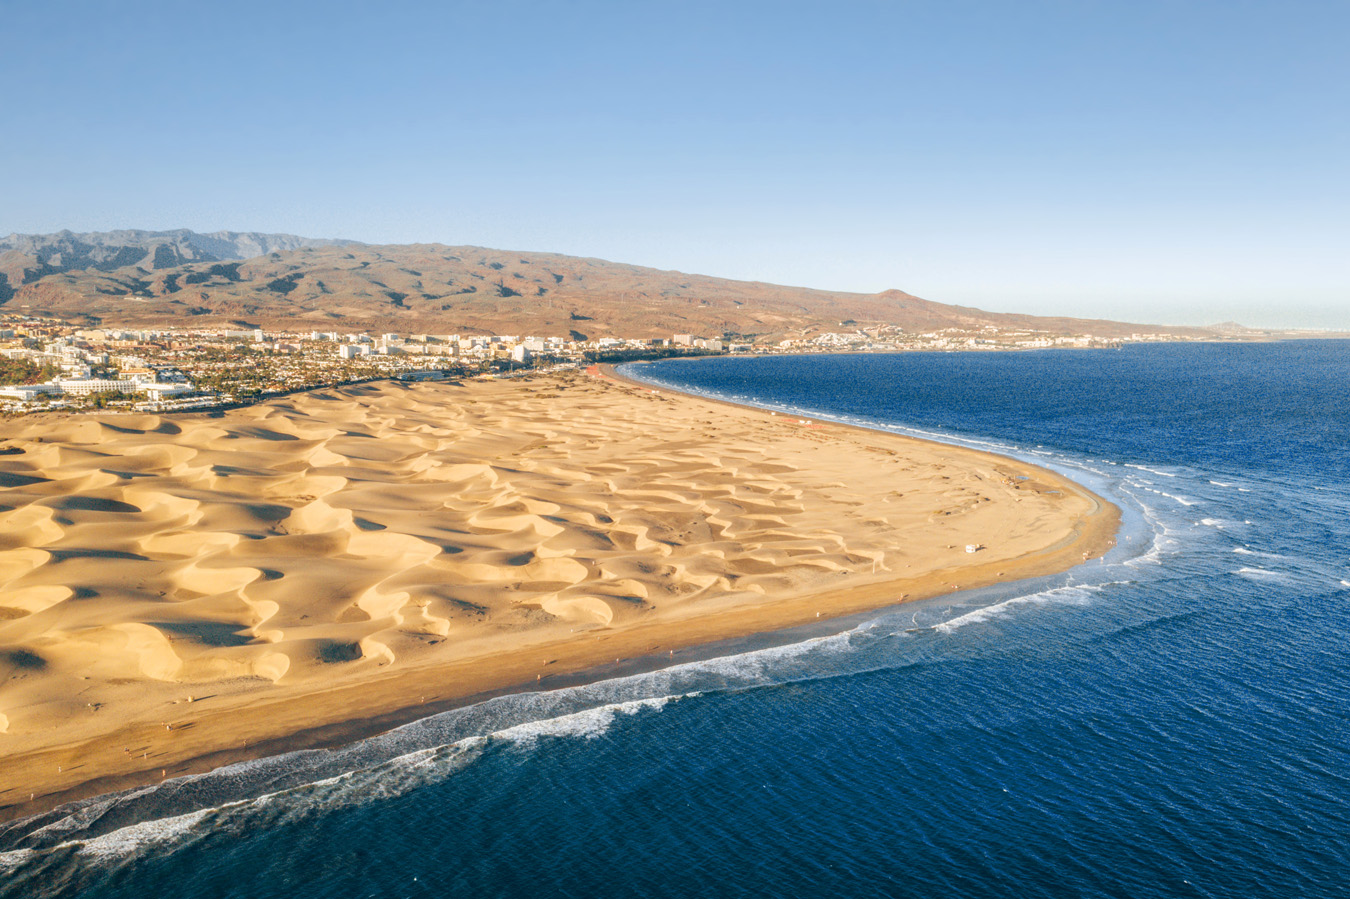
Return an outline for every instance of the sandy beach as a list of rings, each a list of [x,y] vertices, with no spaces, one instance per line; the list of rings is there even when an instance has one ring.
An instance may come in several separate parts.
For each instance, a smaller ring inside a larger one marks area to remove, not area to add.
[[[383,383],[317,391],[213,415],[34,415],[0,424],[0,817],[13,818],[65,801],[300,746],[334,745],[493,691],[528,688],[614,662],[802,624],[987,584],[1064,570],[1110,548],[1120,518],[1117,509],[1055,473],[1022,462],[955,447],[740,408],[592,374],[570,373],[523,379],[411,384]]]

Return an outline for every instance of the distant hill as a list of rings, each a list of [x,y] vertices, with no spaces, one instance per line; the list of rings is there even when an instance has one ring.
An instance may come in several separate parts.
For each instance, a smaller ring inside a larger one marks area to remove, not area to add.
[[[221,231],[203,234],[184,229],[167,231],[122,230],[109,232],[77,233],[66,231],[45,235],[12,234],[0,239],[0,272],[5,281],[0,290],[12,290],[52,274],[76,271],[112,272],[129,267],[158,270],[200,261],[214,262],[246,259],[274,252],[285,252],[308,247],[351,245],[352,241],[308,239],[292,235]]]
[[[846,293],[732,280],[563,255],[429,244],[384,246],[266,234],[121,231],[96,234],[12,235],[0,242],[0,310],[111,324],[146,326],[213,326],[234,323],[265,327],[334,330],[374,329],[408,333],[476,333],[609,336],[654,336],[681,333],[758,336],[851,329],[885,323],[913,331],[994,326],[1107,336],[1192,331],[1091,320],[1014,315],[931,302],[894,289],[876,294]]]

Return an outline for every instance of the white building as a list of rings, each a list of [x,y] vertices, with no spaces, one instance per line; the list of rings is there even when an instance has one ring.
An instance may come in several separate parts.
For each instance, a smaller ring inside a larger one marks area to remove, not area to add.
[[[57,378],[41,384],[31,385],[16,385],[0,388],[0,397],[30,401],[41,395],[64,396],[87,396],[100,393],[117,393],[125,395],[143,393],[156,400],[192,392],[195,388],[188,382],[159,382],[149,377],[115,378]]]
[[[121,378],[117,379],[85,378],[81,379],[58,379],[52,382],[59,388],[57,392],[66,395],[85,396],[97,393],[114,392],[125,394],[137,393],[143,387],[143,383],[134,380]]]
[[[141,387],[151,401],[160,401],[166,398],[180,395],[191,392],[193,388],[191,384],[175,383],[162,383],[157,382],[141,384]]]
[[[0,397],[31,401],[40,395],[53,395],[59,392],[58,388],[50,383],[31,385],[15,385],[0,387]]]

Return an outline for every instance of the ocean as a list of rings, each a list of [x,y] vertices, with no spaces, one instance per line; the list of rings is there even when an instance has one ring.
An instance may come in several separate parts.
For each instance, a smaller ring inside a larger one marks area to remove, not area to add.
[[[0,832],[0,897],[652,896],[1307,897],[1350,895],[1350,342],[1128,346],[1119,350],[725,358],[629,366],[631,376],[787,412],[947,440],[1030,459],[1073,477],[1120,505],[1126,517],[1116,550],[1063,575],[905,605],[847,623],[843,630],[770,639],[657,671],[621,674],[587,686],[508,697],[433,717],[340,751],[294,753],[102,800]]]

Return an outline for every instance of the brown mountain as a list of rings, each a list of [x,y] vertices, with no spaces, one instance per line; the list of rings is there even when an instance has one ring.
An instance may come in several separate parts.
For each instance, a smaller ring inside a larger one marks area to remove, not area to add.
[[[185,232],[113,232],[101,235],[62,235],[0,238],[0,310],[114,325],[207,327],[240,322],[263,327],[332,330],[384,330],[402,333],[476,333],[650,337],[684,332],[705,335],[774,335],[891,324],[911,331],[992,326],[1108,336],[1185,330],[1087,320],[1002,314],[932,302],[895,290],[874,294],[845,293],[730,280],[556,254],[435,245],[371,246],[351,243],[310,241],[285,235],[234,235],[248,239],[209,243],[220,236]],[[240,259],[251,247],[261,254]]]

